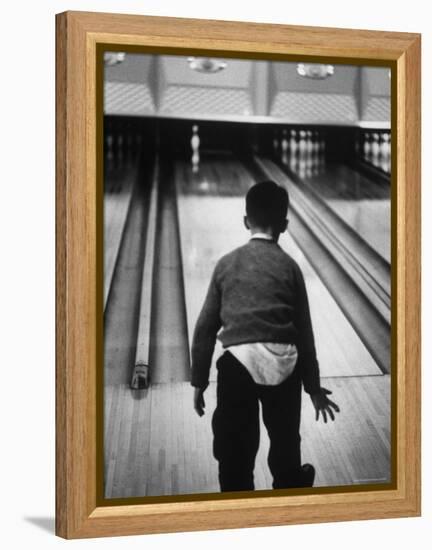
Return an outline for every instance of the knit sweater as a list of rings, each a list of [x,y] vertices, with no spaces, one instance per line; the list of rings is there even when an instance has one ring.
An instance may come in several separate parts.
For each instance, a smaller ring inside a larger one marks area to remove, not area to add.
[[[192,371],[191,384],[196,387],[206,388],[208,384],[209,372],[217,336],[224,347],[249,342],[295,343],[299,354],[296,370],[299,368],[305,391],[311,394],[316,393],[320,389],[319,370],[316,354],[307,295],[303,275],[298,265],[276,242],[262,239],[253,239],[246,244],[225,255],[218,261],[213,273],[205,300],[195,328],[192,345]]]

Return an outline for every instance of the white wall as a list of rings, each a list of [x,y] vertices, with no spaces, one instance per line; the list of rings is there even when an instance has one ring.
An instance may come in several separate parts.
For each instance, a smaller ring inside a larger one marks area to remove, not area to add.
[[[430,285],[424,285],[423,432],[423,518],[285,527],[81,541],[67,543],[53,536],[51,527],[54,510],[54,13],[69,9],[296,24],[361,28],[395,31],[423,32],[424,85],[423,90],[423,149],[424,153],[423,190],[424,234],[423,281],[430,281],[432,254],[429,244],[432,227],[431,204],[431,164],[426,154],[432,150],[431,115],[432,78],[430,72],[432,57],[431,24],[425,0],[411,0],[410,4],[367,0],[348,5],[346,0],[283,2],[276,0],[257,2],[178,0],[131,0],[27,2],[16,0],[3,4],[0,58],[1,83],[0,94],[0,146],[1,156],[0,235],[1,273],[0,296],[0,416],[2,427],[0,434],[0,508],[1,520],[0,540],[4,548],[57,548],[63,546],[85,548],[145,548],[153,550],[170,545],[191,550],[230,548],[243,544],[256,548],[325,548],[338,550],[386,547],[393,550],[410,547],[423,549],[430,548],[432,508],[431,460],[432,440],[432,401],[429,396],[431,385],[431,346],[428,334],[432,326]]]

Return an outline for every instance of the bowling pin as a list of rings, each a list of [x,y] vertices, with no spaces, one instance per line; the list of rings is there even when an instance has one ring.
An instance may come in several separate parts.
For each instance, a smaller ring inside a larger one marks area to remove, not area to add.
[[[307,152],[310,156],[313,151],[314,147],[313,142],[313,138],[312,131],[308,131],[306,133],[307,135],[306,140],[307,148]]]
[[[386,132],[382,134],[381,148],[380,152],[382,157],[386,158],[389,156],[390,152],[390,146],[389,142],[390,134]]]
[[[192,130],[191,146],[192,150],[191,165],[192,163],[192,170],[194,173],[198,172],[200,159],[199,152],[200,139],[198,133],[198,125],[193,125]]]
[[[307,147],[306,136],[306,132],[302,130],[301,132],[300,130],[300,138],[298,146],[299,151],[300,155],[304,155],[306,153]]]
[[[298,171],[298,165],[297,160],[298,162],[298,158],[295,154],[291,154],[290,157],[289,164],[290,168],[293,173],[297,173]]]
[[[306,158],[305,174],[307,178],[311,178],[313,174],[313,157],[309,152]]]
[[[319,175],[320,165],[319,150],[316,149],[316,146],[315,149],[313,153],[313,163],[312,172],[314,176]]]
[[[294,130],[292,129],[290,133],[291,134],[290,141],[290,148],[291,156],[292,156],[296,154],[298,150],[297,135],[296,130]]]
[[[363,146],[364,158],[368,160],[371,153],[370,135],[367,131],[364,135],[364,141]]]
[[[285,128],[283,131],[282,141],[281,144],[282,154],[285,153],[286,155],[288,148],[289,145],[287,137],[287,132]]]
[[[304,156],[300,155],[298,162],[298,174],[302,180],[303,179],[306,177],[306,159]]]
[[[389,158],[387,157],[382,157],[380,160],[380,167],[384,172],[389,173],[390,171],[390,165]]]
[[[376,163],[379,155],[380,149],[379,138],[379,134],[377,133],[373,133],[372,136],[371,151],[373,159],[373,162]]]
[[[106,157],[109,162],[111,162],[112,161],[114,157],[114,153],[113,149],[114,139],[112,134],[108,134],[106,137]]]

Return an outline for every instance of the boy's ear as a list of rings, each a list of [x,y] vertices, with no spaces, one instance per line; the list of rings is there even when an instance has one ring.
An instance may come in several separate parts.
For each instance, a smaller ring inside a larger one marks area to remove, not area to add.
[[[250,225],[247,217],[246,214],[243,218],[244,224],[247,230],[250,230]]]

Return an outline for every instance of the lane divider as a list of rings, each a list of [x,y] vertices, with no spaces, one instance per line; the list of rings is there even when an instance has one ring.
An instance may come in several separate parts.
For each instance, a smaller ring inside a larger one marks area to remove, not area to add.
[[[152,286],[155,256],[155,243],[157,222],[159,175],[159,159],[158,156],[156,158],[150,193],[148,216],[146,234],[144,263],[142,279],[141,292],[135,363],[130,384],[131,388],[136,390],[148,388],[150,381],[150,363],[149,359],[150,341],[151,314],[152,294]]]

